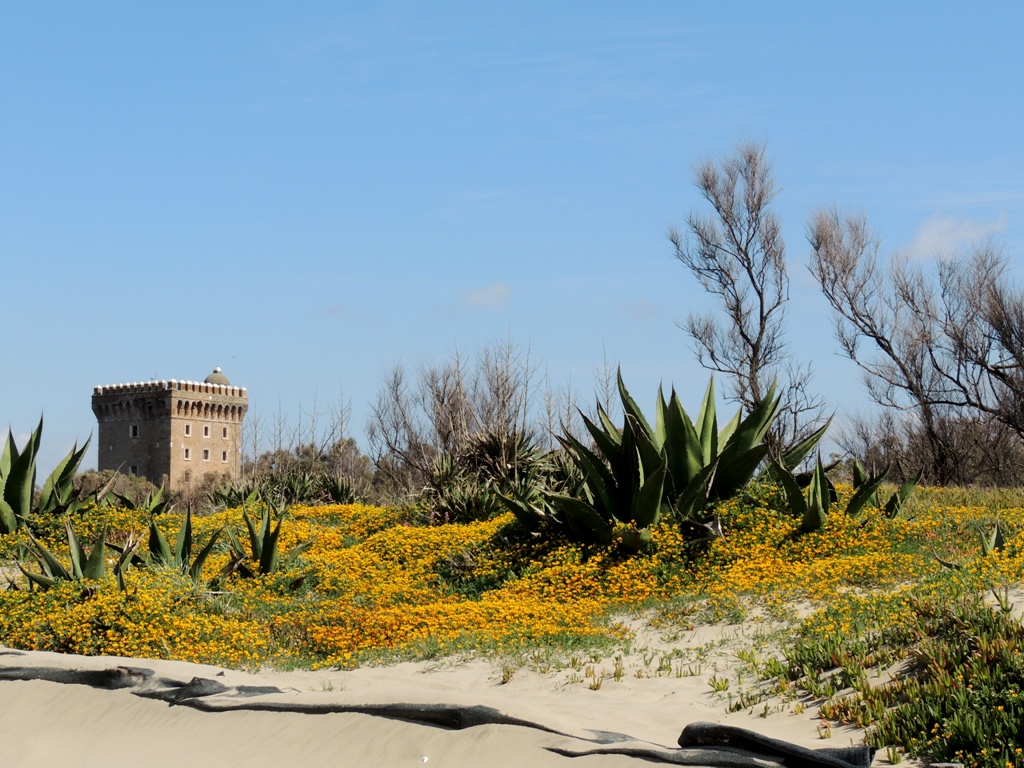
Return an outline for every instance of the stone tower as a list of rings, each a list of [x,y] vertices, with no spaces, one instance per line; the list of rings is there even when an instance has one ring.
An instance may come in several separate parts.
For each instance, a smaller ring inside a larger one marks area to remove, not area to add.
[[[171,490],[177,490],[210,474],[235,478],[239,476],[241,465],[241,425],[248,406],[247,389],[233,386],[218,367],[202,382],[169,380],[97,386],[92,396],[92,409],[98,421],[98,470],[112,469],[146,478],[157,486],[165,482]]]

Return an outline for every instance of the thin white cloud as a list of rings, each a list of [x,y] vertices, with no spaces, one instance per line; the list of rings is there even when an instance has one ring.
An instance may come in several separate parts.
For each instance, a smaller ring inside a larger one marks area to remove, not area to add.
[[[509,285],[503,281],[492,285],[462,294],[463,305],[468,307],[475,308],[479,307],[488,308],[504,309],[508,306],[510,291]]]
[[[620,305],[620,311],[631,319],[642,321],[650,320],[659,318],[662,314],[661,309],[651,301],[645,298],[642,298],[630,303]]]
[[[918,229],[911,247],[911,253],[917,257],[928,257],[949,254],[966,247],[975,242],[984,240],[997,233],[1005,232],[1007,227],[1007,215],[1002,211],[995,220],[989,221],[981,221],[973,219],[960,219],[935,213],[923,222]]]
[[[336,303],[328,305],[317,310],[314,314],[315,318],[317,316],[331,318],[347,318],[351,316],[352,312],[348,306],[343,304]]]

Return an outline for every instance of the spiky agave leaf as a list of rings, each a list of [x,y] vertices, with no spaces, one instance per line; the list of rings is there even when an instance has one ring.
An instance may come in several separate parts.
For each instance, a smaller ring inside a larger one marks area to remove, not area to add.
[[[188,572],[193,581],[198,584],[201,579],[201,573],[206,561],[221,533],[225,529],[221,528],[214,532],[205,546],[200,551],[193,562],[188,568]]]
[[[644,415],[637,404],[628,391],[622,377],[620,368],[617,373],[617,384],[625,416],[631,416],[637,420],[647,435],[651,435],[653,432]]]
[[[92,551],[88,555],[82,569],[82,574],[83,578],[91,580],[100,581],[104,579],[106,574],[106,550],[105,550],[107,527],[104,525],[93,545]]]
[[[60,512],[72,502],[75,492],[73,481],[91,441],[91,436],[79,450],[77,443],[72,449],[61,461],[44,482],[38,504],[38,511],[43,514]]]
[[[298,557],[311,547],[314,542],[315,544],[316,536],[297,544],[289,550],[279,562],[279,567],[285,569],[289,567],[296,561]]]
[[[99,581],[105,579],[106,567],[106,525],[99,533],[90,552],[85,551],[70,521],[65,521],[65,526],[71,562],[69,568],[65,568],[58,558],[29,532],[29,551],[42,569],[42,574],[29,572],[19,562],[19,568],[32,582],[45,590],[62,580],[71,581],[85,579]],[[122,550],[120,562],[132,556],[134,549],[127,547]]]
[[[830,503],[830,498],[827,479],[819,455],[815,471],[807,491],[807,501],[800,530],[804,533],[808,533],[819,530],[825,526]]]
[[[600,422],[603,426],[604,431],[601,432],[602,436],[607,436],[617,447],[621,442],[621,430],[614,423],[601,404],[599,402],[596,407]]]
[[[52,552],[51,552],[29,532],[28,534],[30,542],[28,550],[36,560],[46,577],[53,580],[72,580],[72,575]]]
[[[591,506],[577,499],[559,494],[549,494],[549,500],[561,514],[571,534],[580,539],[605,543],[611,540],[613,532],[613,525],[600,516]]]
[[[853,482],[853,487],[855,491],[868,481],[870,476],[858,460],[854,459],[852,468]],[[866,505],[881,509],[883,506],[880,501],[877,491],[867,499]],[[890,462],[882,472],[887,475],[891,470],[892,466]]]
[[[262,556],[263,538],[266,534],[269,528],[270,522],[270,506],[266,503],[261,520],[261,530],[257,532],[255,525],[249,516],[247,510],[244,506],[242,512],[244,522],[246,526],[250,542],[250,546],[253,558],[258,562]]]
[[[790,511],[796,516],[802,518],[806,515],[807,507],[807,502],[798,482],[790,470],[774,459],[772,463],[773,474],[782,486],[785,493]]]
[[[654,431],[652,439],[656,447],[659,451],[663,450],[668,436],[667,417],[668,407],[664,397],[662,388],[659,384],[656,402],[656,418]]]
[[[267,523],[264,529],[265,537],[262,543],[261,552],[260,556],[258,560],[260,573],[267,574],[276,570],[277,564],[277,554],[279,538],[283,519],[279,518],[276,526],[271,530],[269,522],[269,509],[268,507]]]
[[[635,524],[637,528],[645,529],[657,523],[660,517],[667,466],[664,462],[652,473],[644,478],[638,492],[634,497],[629,522]]]
[[[35,459],[39,444],[43,423],[42,417],[39,424],[22,449],[18,451],[10,431],[8,437],[8,451],[11,459],[9,469],[5,475],[4,498],[22,526],[29,521],[32,509],[32,499],[35,487],[36,473]]]
[[[514,514],[519,523],[532,533],[538,532],[543,524],[550,521],[549,517],[526,500],[517,490],[513,489],[513,499],[503,495],[498,495],[498,500],[506,509]]]
[[[858,516],[864,507],[874,501],[877,505],[877,492],[891,471],[891,465],[888,465],[882,473],[873,477],[864,477],[859,483],[855,483],[855,492],[847,506],[846,513],[851,518]]]
[[[911,496],[921,478],[923,470],[921,470],[912,478],[901,485],[897,492],[892,495],[886,504],[885,509],[885,516],[891,519],[895,519],[900,513],[905,503]]]
[[[84,574],[85,566],[88,561],[88,556],[80,542],[69,520],[65,520],[65,528],[69,547],[71,566],[71,578],[76,579],[84,578]]]
[[[9,429],[7,439],[4,444],[4,449],[0,456],[0,479],[6,478],[10,471],[11,466],[13,462],[17,457],[18,453],[16,445],[13,439],[13,432]]]
[[[774,382],[765,399],[744,419],[739,421],[728,441],[720,450],[720,463],[715,484],[712,491],[716,498],[730,498],[740,488],[748,483],[767,454],[768,447],[764,440],[777,415],[781,400],[775,393],[776,387]]]
[[[806,458],[818,445],[831,425],[832,417],[830,417],[823,426],[802,441],[782,452],[777,463],[791,472],[795,471]],[[773,463],[759,476],[766,480],[779,480],[776,468]],[[857,482],[855,477],[854,486],[857,489]]]
[[[126,579],[126,574],[132,563],[136,558],[136,553],[141,544],[141,539],[136,538],[134,535],[129,535],[124,547],[120,549],[120,553],[114,567],[114,571],[118,586],[119,591],[123,592],[127,590]]]
[[[175,564],[183,573],[187,571],[191,557],[193,542],[192,524],[191,515],[191,509],[187,507],[185,517],[181,524],[175,544],[174,557]]]
[[[701,514],[708,501],[719,463],[717,459],[702,469],[691,481],[681,496],[675,501],[674,508],[677,516],[681,522],[696,520]]]
[[[564,437],[558,437],[559,442],[563,445],[573,462],[582,473],[585,484],[604,516],[613,516],[619,495],[619,482],[601,459],[578,440],[569,434]]]
[[[150,556],[163,565],[168,567],[174,565],[174,555],[169,543],[157,524],[156,519],[151,519],[149,529],[148,545]]]
[[[988,556],[996,552],[1000,552],[1004,549],[1005,543],[1005,539],[1000,522],[997,519],[991,533],[987,535],[979,531],[983,555]]]
[[[735,428],[731,433],[727,442],[720,451],[723,456],[727,456],[731,452],[741,453],[759,444],[763,441],[776,417],[781,403],[781,397],[776,395],[776,385],[773,383],[765,397],[744,419],[738,420],[739,412],[734,419],[737,423]]]
[[[11,507],[2,497],[3,488],[0,482],[0,535],[5,535],[14,532],[18,527],[18,519],[14,511]]]
[[[229,539],[229,559],[218,575],[214,580],[214,583],[218,583],[232,574],[237,572],[244,578],[249,578],[253,576],[253,571],[244,563],[248,558],[244,548],[230,527],[226,527],[225,531]]]
[[[703,470],[706,465],[700,438],[695,427],[679,401],[677,394],[673,388],[668,405],[666,416],[666,434],[664,449],[669,470],[671,489],[674,497],[680,496],[695,477]]]
[[[696,427],[700,442],[702,459],[701,464],[705,466],[715,459],[719,454],[718,441],[718,431],[715,404],[714,377],[712,376],[709,381],[697,418]]]

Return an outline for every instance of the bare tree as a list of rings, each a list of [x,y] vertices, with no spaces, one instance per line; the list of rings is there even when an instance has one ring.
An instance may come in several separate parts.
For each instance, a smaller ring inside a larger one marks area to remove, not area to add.
[[[939,421],[936,427],[945,445],[958,459],[948,470],[947,484],[997,486],[1018,485],[1024,466],[1024,446],[1014,431],[985,414],[955,413]],[[922,429],[920,421],[913,413],[884,409],[872,417],[856,416],[840,426],[835,434],[838,446],[873,472],[892,465],[891,480],[903,481],[910,478],[923,468],[927,473],[934,464],[932,442]],[[926,475],[927,480],[934,482],[931,475]]]
[[[930,466],[925,468],[929,480],[942,484],[951,482],[955,467],[955,454],[938,427],[950,409],[963,405],[962,401],[950,402],[934,352],[941,332],[934,293],[920,270],[911,269],[906,259],[895,257],[887,270],[879,264],[880,240],[869,228],[865,217],[843,216],[836,210],[815,213],[807,235],[812,248],[810,270],[832,308],[837,338],[844,353],[862,369],[869,394],[882,407],[913,411],[928,447]]]
[[[775,452],[820,427],[823,401],[809,392],[810,368],[792,363],[783,338],[789,283],[779,222],[771,206],[777,190],[764,145],[750,143],[738,146],[735,154],[718,163],[708,159],[696,167],[694,184],[713,210],[711,215],[690,214],[685,234],[673,228],[668,233],[678,259],[690,270],[707,292],[719,299],[724,316],[692,313],[680,326],[693,339],[699,362],[706,368],[729,376],[732,387],[731,397],[750,412],[764,401],[773,382],[780,382],[783,415],[770,439]]]
[[[995,419],[1024,438],[1024,294],[1008,282],[1006,259],[989,242],[976,247],[967,259],[946,259],[939,263],[939,280],[943,311],[942,317],[945,345],[941,351],[946,365],[941,369],[947,384],[971,407]]]
[[[397,490],[418,491],[430,475],[438,455],[458,455],[467,449],[473,440],[485,434],[497,439],[503,448],[518,437],[534,435],[536,428],[532,421],[533,394],[536,372],[527,352],[522,352],[509,340],[483,349],[477,356],[474,365],[468,365],[458,351],[444,364],[423,366],[416,381],[411,383],[402,365],[396,365],[389,373],[373,405],[367,431],[371,452],[379,472],[389,479]]]
[[[581,414],[586,412],[589,418],[596,419],[596,407],[589,412],[580,407],[578,395],[572,384],[571,377],[564,385],[554,386],[549,375],[546,371],[543,379],[542,412],[536,429],[544,447],[549,450],[560,450],[559,436],[569,435],[587,443],[591,438],[584,425]]]
[[[299,419],[297,424],[290,423],[280,406],[271,421],[271,430],[268,436],[263,414],[250,413],[243,427],[243,441],[246,447],[246,453],[243,463],[243,477],[251,482],[261,482],[274,475],[284,476],[294,472],[347,481],[360,496],[364,496],[372,479],[371,464],[368,458],[361,453],[355,440],[348,436],[351,408],[351,402],[345,399],[343,391],[339,388],[338,400],[323,409],[315,393],[310,410],[299,405]]]
[[[243,435],[242,442],[247,447],[247,451],[243,458],[243,476],[248,474],[250,480],[255,480],[256,460],[259,455],[263,445],[264,433],[264,420],[262,414],[256,413],[250,413],[244,422],[242,428]]]
[[[896,253],[885,267],[879,262],[880,242],[863,216],[844,216],[834,210],[816,212],[807,235],[812,246],[811,271],[833,310],[837,337],[844,353],[862,369],[869,394],[881,407],[913,414],[911,422],[904,421],[899,435],[892,429],[883,430],[887,446],[902,446],[905,454],[920,462],[929,481],[941,484],[972,482],[981,477],[1002,478],[1009,464],[999,457],[1017,456],[1024,429],[1024,342],[1020,324],[1024,322],[1024,298],[1005,282],[1005,261],[988,245],[977,247],[969,258],[947,257],[938,262],[934,274]]]

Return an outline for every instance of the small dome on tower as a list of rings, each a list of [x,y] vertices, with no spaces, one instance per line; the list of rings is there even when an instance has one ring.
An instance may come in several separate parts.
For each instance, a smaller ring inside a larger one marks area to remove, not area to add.
[[[205,378],[204,383],[213,384],[224,386],[230,386],[230,383],[228,379],[222,372],[220,367],[215,367],[212,373]]]

